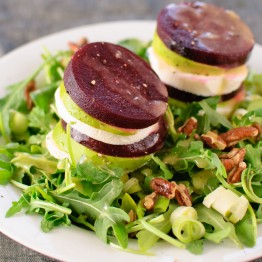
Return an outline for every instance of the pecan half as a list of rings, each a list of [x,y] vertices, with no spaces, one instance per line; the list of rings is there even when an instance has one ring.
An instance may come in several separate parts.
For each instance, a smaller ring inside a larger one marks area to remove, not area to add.
[[[33,102],[31,98],[30,93],[35,90],[36,90],[36,85],[35,80],[31,80],[27,85],[25,89],[24,94],[27,106],[27,107],[29,110],[32,109],[33,105]]]
[[[153,210],[157,199],[157,195],[158,196],[156,192],[153,192],[149,195],[145,196],[144,200],[143,201],[143,205],[146,209],[147,210]]]
[[[202,134],[201,136],[201,140],[210,147],[213,148],[222,150],[226,148],[227,145],[223,138],[222,138],[217,134],[211,131],[209,131],[205,134]]]
[[[150,185],[153,190],[154,191],[159,194],[164,196],[169,199],[171,199],[175,197],[176,189],[176,183],[174,182],[170,182],[167,180],[163,178],[155,178],[151,181]]]
[[[175,197],[178,202],[179,205],[182,206],[192,206],[192,199],[187,188],[184,184],[178,184],[176,190],[176,195]]]
[[[222,160],[221,161],[225,167],[227,172],[230,171],[241,162],[243,162],[245,156],[246,150],[245,148],[233,148],[229,153],[223,154],[218,157]]]
[[[128,213],[129,219],[130,217],[130,222],[132,222],[136,220],[137,218],[137,216],[134,210],[132,208]]]
[[[190,136],[191,135],[193,131],[197,129],[198,123],[197,119],[193,117],[190,117],[182,126],[178,128],[178,132],[185,134],[188,136]]]
[[[251,138],[255,138],[259,134],[259,130],[256,127],[252,126],[244,126],[246,127],[242,127],[234,128],[224,133],[220,134],[220,138],[224,140],[226,143],[227,147],[230,147],[237,144],[239,142],[243,140]]]
[[[75,53],[76,52],[83,46],[88,43],[88,42],[87,38],[84,37],[80,39],[77,43],[73,42],[68,42],[69,49]]]
[[[236,183],[241,181],[241,177],[242,171],[246,169],[247,166],[245,162],[241,162],[231,170],[228,174],[227,178],[227,182],[230,184]]]

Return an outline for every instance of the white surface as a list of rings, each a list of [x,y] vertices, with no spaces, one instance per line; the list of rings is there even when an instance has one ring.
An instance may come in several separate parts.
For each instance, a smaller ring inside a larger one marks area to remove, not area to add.
[[[117,250],[103,243],[91,232],[75,227],[61,227],[49,233],[43,233],[40,228],[40,217],[20,214],[10,218],[5,218],[5,214],[11,205],[12,201],[16,201],[21,193],[18,190],[9,185],[4,187],[0,185],[0,228],[1,232],[22,244],[46,255],[55,258],[65,261],[95,261],[134,262],[147,261],[151,262],[159,261],[163,262],[186,261],[193,261],[197,262],[204,261],[246,261],[262,256],[262,229],[260,225],[256,247],[252,248],[238,249],[233,243],[226,241],[220,245],[209,243],[205,246],[204,253],[198,256],[190,254],[188,251],[178,249],[163,242],[159,243],[153,251],[157,254],[154,256],[148,256],[136,255]],[[33,42],[22,47],[8,54],[0,59],[0,95],[4,95],[4,87],[7,85],[23,79],[30,74],[41,61],[40,54],[43,46],[47,47],[52,51],[56,50],[67,49],[67,41],[76,41],[83,36],[87,36],[90,41],[106,41],[115,42],[121,39],[129,37],[136,37],[147,40],[150,39],[153,34],[155,24],[153,22],[139,21],[131,21],[127,22],[120,22],[92,25],[70,30],[49,36]],[[262,51],[262,46],[256,46],[250,61],[253,69],[262,71],[261,63]]]

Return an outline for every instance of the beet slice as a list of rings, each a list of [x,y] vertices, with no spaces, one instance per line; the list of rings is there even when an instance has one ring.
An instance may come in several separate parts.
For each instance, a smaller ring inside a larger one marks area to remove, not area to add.
[[[168,90],[169,96],[172,98],[188,103],[195,101],[200,101],[208,97],[201,96],[188,92],[180,90],[175,87],[168,85],[166,85]],[[221,95],[220,101],[223,102],[227,101],[231,99],[236,96],[243,91],[244,88],[242,84],[241,85],[237,90],[236,90],[228,94]]]
[[[148,136],[144,139],[140,141],[133,144],[125,145],[115,145],[109,144],[93,139],[86,135],[81,133],[77,130],[71,127],[71,136],[75,141],[88,148],[99,153],[106,155],[118,157],[138,157],[147,155],[155,152],[162,148],[167,131],[166,126],[162,117],[159,121],[159,128],[157,131],[153,132]],[[62,121],[62,126],[66,131],[66,122]]]
[[[137,129],[147,127],[157,122],[166,110],[168,95],[166,88],[155,73],[145,61],[127,49],[118,45],[108,43],[96,42],[84,46],[74,55],[65,72],[64,81],[65,87],[68,93],[75,103],[80,107],[88,114],[97,119],[108,124],[119,127]]]
[[[246,61],[254,45],[254,38],[252,33],[248,27],[236,14],[231,11],[225,10],[214,5],[201,2],[184,2],[186,3],[172,4],[165,7],[159,14],[157,22],[157,32],[159,36],[168,48],[176,52],[182,56],[201,63],[217,66],[228,67],[232,67],[244,64]]]

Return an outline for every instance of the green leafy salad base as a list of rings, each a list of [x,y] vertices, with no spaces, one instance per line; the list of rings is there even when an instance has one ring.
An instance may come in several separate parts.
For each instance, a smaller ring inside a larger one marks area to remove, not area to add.
[[[233,184],[227,182],[227,172],[219,157],[220,151],[207,146],[193,134],[188,136],[176,131],[189,117],[195,117],[198,121],[197,134],[204,134],[211,130],[221,133],[234,128],[256,124],[262,125],[262,75],[250,74],[245,83],[247,98],[236,105],[235,112],[245,111],[241,116],[234,112],[230,118],[226,118],[215,111],[220,97],[208,98],[204,100],[187,104],[175,101],[170,102],[166,117],[169,129],[164,148],[152,156],[148,162],[137,170],[128,173],[122,168],[109,169],[106,165],[96,166],[91,160],[84,157],[77,164],[71,159],[57,160],[50,155],[45,144],[46,135],[52,130],[59,120],[54,104],[54,94],[62,80],[64,70],[72,55],[72,51],[62,51],[52,55],[45,49],[42,55],[43,62],[32,75],[23,81],[7,87],[7,95],[0,100],[0,130],[1,134],[0,155],[0,182],[3,186],[9,183],[21,190],[21,196],[10,208],[6,214],[7,218],[21,212],[28,214],[37,213],[42,216],[41,228],[45,233],[58,226],[75,224],[87,230],[92,230],[104,242],[134,253],[148,254],[148,250],[159,241],[165,241],[170,245],[188,250],[195,255],[203,253],[206,242],[222,243],[227,238],[239,248],[255,246],[257,236],[257,225],[262,219],[262,139],[249,139],[239,142],[237,146],[246,150],[245,161],[248,167],[241,173],[241,181]],[[186,241],[182,241],[173,233],[169,215],[180,206],[176,200],[160,196],[157,200],[153,210],[146,210],[143,204],[145,197],[153,192],[149,184],[153,178],[159,178],[185,185],[192,197],[192,205],[197,212],[197,219],[204,227],[204,234],[197,238],[197,230],[189,223],[186,228],[182,228],[180,234],[189,234]],[[221,185],[239,195],[244,195],[249,201],[248,209],[243,219],[235,224],[228,221],[218,212],[202,204],[203,198]],[[146,51],[150,43],[144,43],[137,39],[127,39],[118,43],[128,48],[146,60]],[[45,72],[45,81],[29,94],[34,106],[29,108],[24,95],[27,87],[39,74]],[[129,238],[137,239],[137,249],[129,248]]]

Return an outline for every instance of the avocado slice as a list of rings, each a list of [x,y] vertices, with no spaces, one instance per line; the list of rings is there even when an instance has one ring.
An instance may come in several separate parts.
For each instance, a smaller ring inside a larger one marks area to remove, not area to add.
[[[122,135],[126,135],[126,136],[135,134],[137,130],[133,129],[124,129],[109,125],[98,120],[89,115],[85,112],[74,102],[66,91],[66,89],[63,83],[64,82],[62,82],[59,88],[60,88],[60,97],[64,105],[69,113],[77,119],[84,123],[93,127],[99,129],[115,134]]]
[[[151,155],[145,155],[147,156],[129,158],[127,157],[116,157],[107,155],[103,155],[88,148],[82,145],[71,139],[70,142],[72,147],[74,151],[74,156],[77,163],[81,158],[84,155],[92,160],[93,163],[99,165],[107,165],[109,168],[118,167],[122,168],[129,172],[135,170],[143,165],[151,159]],[[53,130],[53,138],[55,142],[57,147],[64,152],[68,153],[68,144],[67,139],[68,139],[67,135],[62,126],[61,122],[60,120]]]
[[[218,67],[200,63],[186,58],[169,49],[162,41],[158,35],[157,32],[155,32],[152,43],[152,46],[154,50],[164,61],[170,65],[175,67],[184,72],[191,73],[191,74],[212,75],[220,75],[224,73],[225,69]]]

